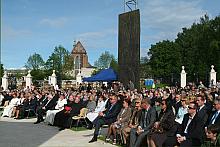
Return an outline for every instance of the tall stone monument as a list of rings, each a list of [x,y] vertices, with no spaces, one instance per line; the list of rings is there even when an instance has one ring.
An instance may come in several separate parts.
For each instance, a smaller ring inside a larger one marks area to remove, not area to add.
[[[2,86],[4,91],[8,89],[8,80],[7,71],[4,71],[4,76],[2,78]]]
[[[82,84],[82,77],[80,72],[79,72],[76,77],[76,82],[78,86],[81,82]]]
[[[140,85],[139,67],[140,63],[140,13],[139,9],[136,10],[124,13],[119,15],[119,23],[118,44],[118,59],[119,67],[118,80],[124,84],[126,86],[127,86],[130,80],[134,83],[134,87],[138,89],[139,89]]]
[[[210,77],[209,84],[210,82],[210,86],[216,85],[216,73],[218,72],[215,72],[214,67],[214,65],[211,65]]]
[[[53,70],[53,72],[51,76],[50,77],[50,84],[54,86],[54,89],[57,84],[57,80],[55,72],[55,70]]]
[[[26,88],[29,88],[27,87],[31,88],[32,82],[32,77],[30,73],[31,71],[29,69],[28,74],[26,77]]]
[[[188,73],[185,72],[185,68],[186,67],[182,66],[181,77],[181,86],[182,88],[186,87],[186,74]]]

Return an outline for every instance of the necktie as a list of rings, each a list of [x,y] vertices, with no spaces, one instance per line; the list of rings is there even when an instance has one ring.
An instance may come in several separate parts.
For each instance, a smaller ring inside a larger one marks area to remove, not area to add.
[[[210,122],[212,124],[214,124],[214,122],[218,115],[218,110],[213,116]]]
[[[107,115],[109,114],[112,109],[114,105],[111,105],[110,109],[108,110]]]

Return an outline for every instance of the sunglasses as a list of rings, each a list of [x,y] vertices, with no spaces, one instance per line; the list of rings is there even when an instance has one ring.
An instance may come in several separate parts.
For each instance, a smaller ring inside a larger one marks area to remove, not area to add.
[[[194,108],[189,106],[188,109],[196,109]]]

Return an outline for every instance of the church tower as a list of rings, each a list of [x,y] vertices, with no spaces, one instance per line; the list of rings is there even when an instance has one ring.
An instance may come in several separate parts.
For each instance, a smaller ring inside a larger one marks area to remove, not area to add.
[[[81,68],[86,68],[91,66],[88,61],[88,58],[87,53],[85,49],[79,40],[74,46],[72,51],[71,53],[74,59],[74,65],[75,75],[76,75],[80,72]]]

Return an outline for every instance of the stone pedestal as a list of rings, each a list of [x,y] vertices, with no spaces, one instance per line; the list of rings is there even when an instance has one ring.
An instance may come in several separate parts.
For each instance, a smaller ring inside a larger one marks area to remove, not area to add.
[[[54,86],[54,89],[57,84],[57,80],[55,72],[55,70],[53,70],[53,73],[50,77],[50,84]]]
[[[6,72],[5,70],[4,75],[2,78],[2,86],[4,91],[8,89],[8,81],[7,70]]]
[[[28,86],[30,90],[32,83],[32,77],[30,73],[31,71],[29,69],[28,74],[28,76],[27,74],[25,81],[26,79],[26,88],[28,88]]]
[[[214,64],[213,66],[212,64],[210,74],[210,79],[209,80],[210,86],[212,86],[216,85],[216,73],[218,72],[215,72],[214,68]]]
[[[182,66],[181,77],[181,86],[182,88],[186,87],[186,74],[187,74],[184,69],[186,67]]]
[[[82,84],[82,77],[80,72],[79,72],[76,77],[76,83],[78,86],[81,82]]]

